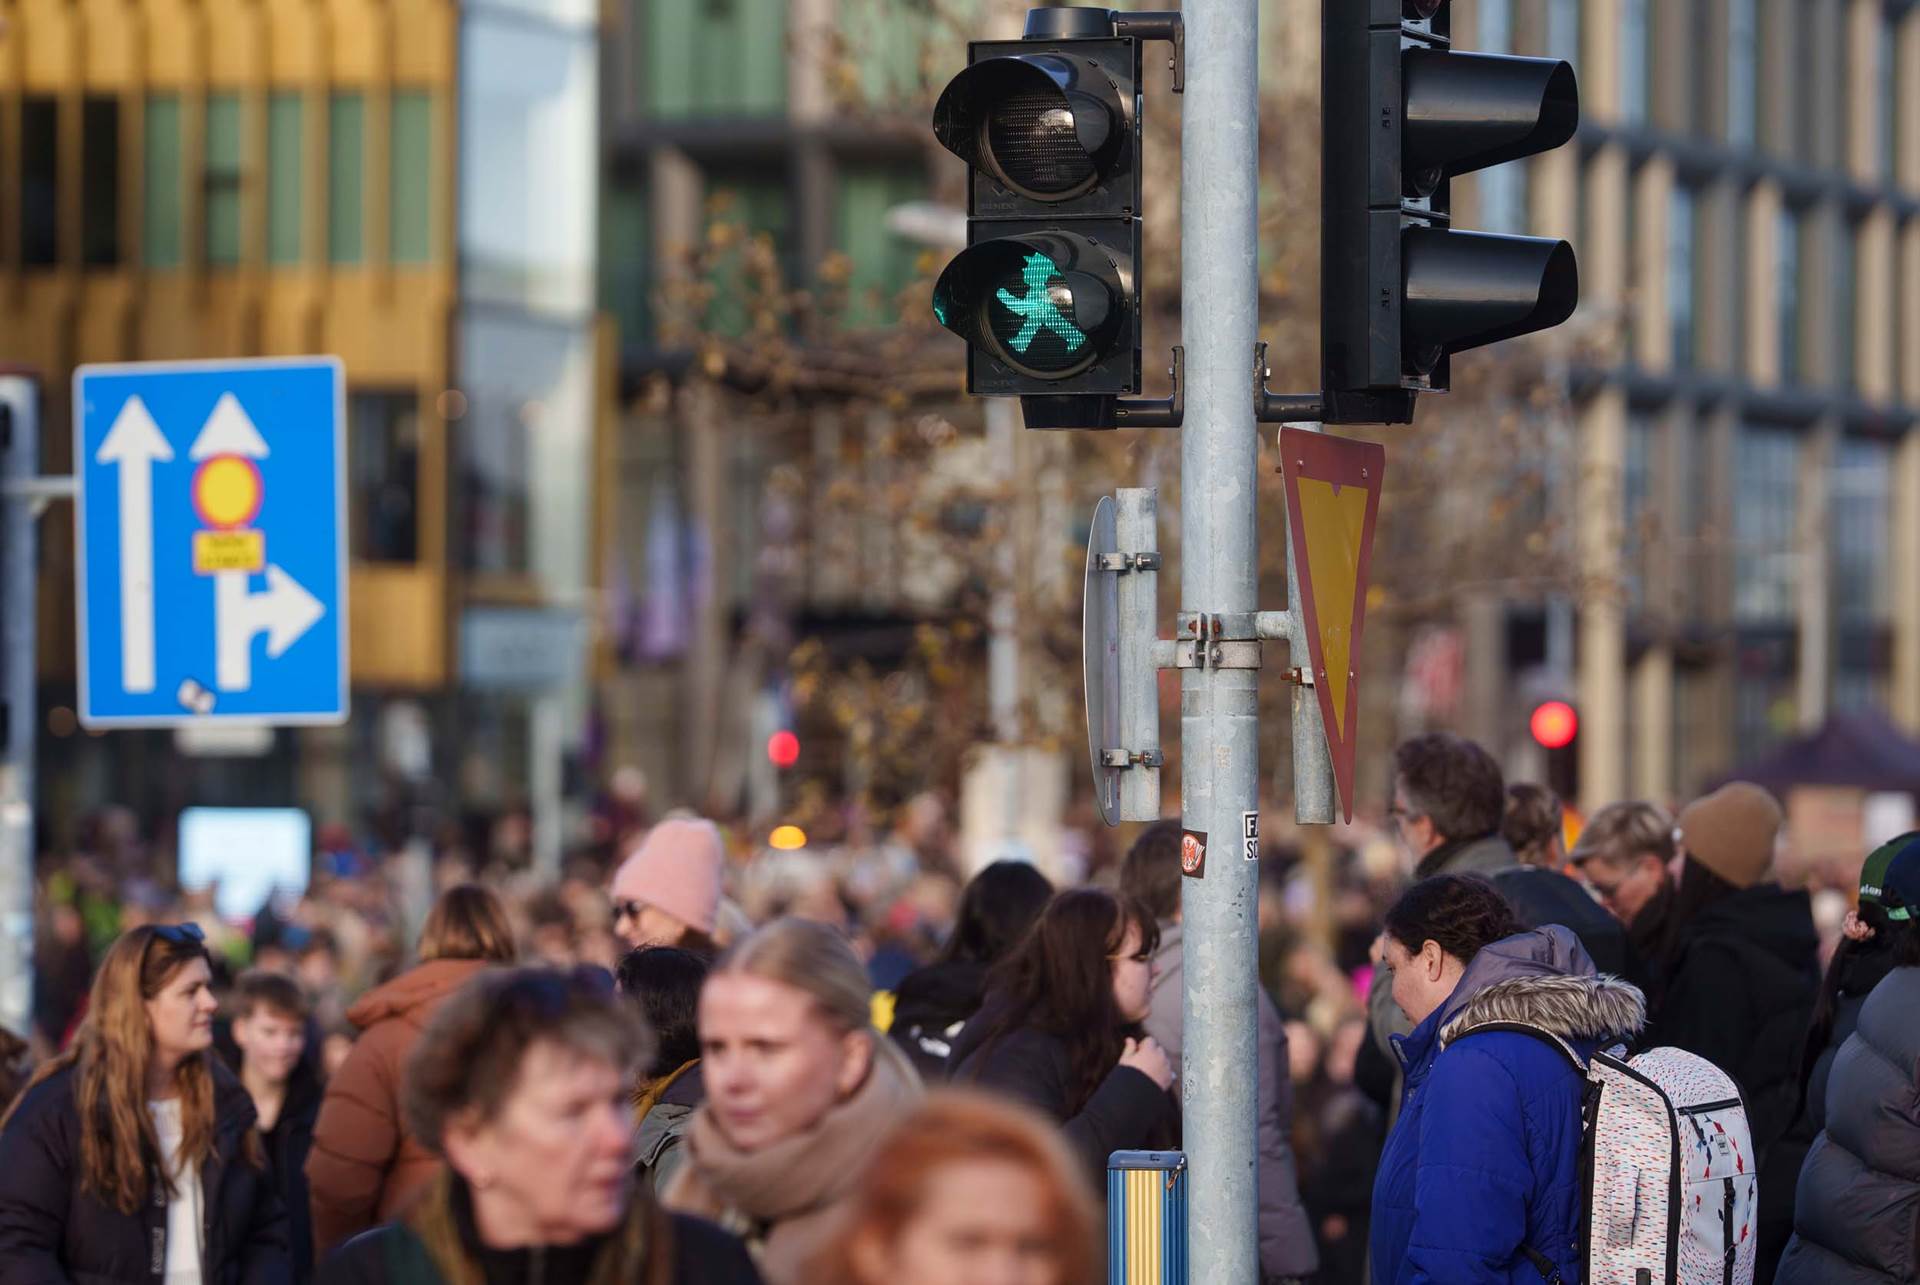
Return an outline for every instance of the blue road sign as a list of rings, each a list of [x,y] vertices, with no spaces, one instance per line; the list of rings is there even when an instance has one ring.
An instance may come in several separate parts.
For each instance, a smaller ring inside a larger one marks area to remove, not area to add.
[[[279,724],[338,724],[348,715],[343,373],[336,357],[85,366],[74,375],[80,722],[90,727],[169,726],[210,719]]]

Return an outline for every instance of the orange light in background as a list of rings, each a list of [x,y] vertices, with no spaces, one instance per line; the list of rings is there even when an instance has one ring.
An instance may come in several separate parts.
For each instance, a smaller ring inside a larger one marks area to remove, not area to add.
[[[768,840],[769,846],[779,851],[792,851],[804,848],[807,842],[807,836],[800,827],[790,824],[784,824],[772,830]]]
[[[1562,749],[1571,744],[1578,731],[1577,713],[1569,703],[1558,700],[1545,702],[1535,708],[1530,719],[1530,731],[1537,743],[1550,750]]]
[[[777,768],[785,769],[793,767],[797,762],[800,752],[800,745],[797,737],[791,730],[775,731],[768,739],[766,750],[769,761]]]

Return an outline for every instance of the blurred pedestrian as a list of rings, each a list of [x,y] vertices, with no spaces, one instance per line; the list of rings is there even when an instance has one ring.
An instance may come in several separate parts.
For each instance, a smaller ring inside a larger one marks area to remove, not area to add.
[[[1666,982],[1647,1039],[1648,1046],[1671,1045],[1699,1055],[1726,1071],[1742,1089],[1759,1176],[1756,1282],[1768,1282],[1791,1231],[1793,1189],[1801,1153],[1792,1147],[1777,1147],[1793,1122],[1799,1104],[1804,1044],[1820,986],[1819,947],[1807,891],[1787,891],[1770,878],[1783,812],[1770,794],[1754,784],[1736,781],[1686,806],[1676,827],[1683,863],[1671,909],[1668,942],[1660,966]]]
[[[1563,873],[1567,864],[1567,850],[1565,846],[1563,805],[1557,795],[1545,786],[1528,782],[1519,782],[1507,786],[1505,811],[1501,831],[1518,863]]]
[[[808,1285],[1093,1285],[1100,1279],[1099,1214],[1076,1161],[1047,1122],[1023,1108],[981,1095],[946,1089],[933,1094],[890,1133],[866,1169],[837,1237],[811,1264],[804,1278]]]
[[[1384,957],[1393,1001],[1415,1025],[1411,1035],[1394,1040],[1407,1079],[1402,1111],[1387,1141],[1375,1185],[1370,1248],[1374,1285],[1420,1282],[1540,1282],[1557,1272],[1569,1282],[1585,1278],[1579,1251],[1585,1220],[1579,1171],[1586,1078],[1549,1039],[1510,1030],[1474,1031],[1490,1023],[1524,1023],[1566,1042],[1584,1061],[1604,1040],[1634,1035],[1644,1023],[1644,998],[1628,983],[1599,975],[1575,936],[1560,925],[1525,932],[1511,907],[1490,882],[1476,876],[1443,875],[1417,882],[1387,911]]]
[[[474,978],[435,1011],[407,1065],[404,1094],[408,1131],[445,1164],[400,1219],[352,1241],[324,1262],[319,1279],[327,1285],[536,1285],[573,1282],[696,1285],[755,1285],[759,1278],[739,1241],[707,1222],[666,1213],[634,1179],[630,1166],[631,1127],[625,1105],[634,1070],[647,1054],[647,1034],[639,1017],[615,998],[603,970],[586,967],[566,971],[542,968],[498,969]]]
[[[1856,1027],[1832,1057],[1816,1115],[1821,1127],[1798,1178],[1793,1233],[1774,1279],[1780,1285],[1889,1285],[1920,1280],[1920,1020],[1920,837],[1911,833],[1876,851],[1862,879],[1863,910],[1870,892],[1883,920],[1872,936],[1891,968],[1858,1007]]]
[[[290,976],[254,970],[239,977],[230,1000],[231,1038],[238,1051],[238,1075],[253,1101],[258,1119],[258,1127],[288,1221],[288,1235],[296,1281],[311,1278],[314,1259],[309,1191],[304,1169],[312,1144],[323,1088],[318,1072],[317,1052],[308,1049],[310,1011],[304,994]]]
[[[196,924],[147,925],[123,935],[106,953],[91,991],[88,1011],[68,1051],[44,1065],[0,1125],[0,1283],[154,1281],[170,1285],[264,1285],[292,1280],[286,1218],[254,1128],[257,1114],[246,1089],[212,1054],[214,1002],[209,954]]]
[[[908,975],[898,987],[890,1032],[929,1084],[948,1078],[953,1043],[984,1001],[990,970],[1019,945],[1054,893],[1046,877],[1028,862],[1005,860],[988,864],[969,881],[962,895],[954,928],[934,962]]]
[[[705,819],[674,817],[653,826],[642,843],[618,868],[608,891],[613,905],[615,934],[631,949],[649,945],[677,946],[711,956],[716,952],[715,937],[725,859],[724,843],[717,826]]]
[[[1371,1226],[1371,1200],[1384,1138],[1384,1120],[1378,1105],[1355,1084],[1356,1061],[1362,1049],[1371,1047],[1367,1023],[1357,1016],[1340,1024],[1329,1041],[1319,1083],[1311,1094],[1312,1106],[1302,1103],[1302,1115],[1312,1112],[1304,1135],[1311,1139],[1312,1161],[1303,1155],[1302,1196],[1315,1227],[1321,1262],[1320,1279],[1334,1285],[1363,1281]]]
[[[662,1195],[667,1207],[712,1218],[744,1234],[772,1285],[789,1285],[824,1242],[881,1139],[921,1098],[920,1080],[902,1051],[870,1026],[871,989],[865,969],[843,936],[820,923],[782,918],[745,937],[717,961],[701,992],[699,1022],[706,1101],[696,1109],[686,1133],[684,1161]]]
[[[1628,976],[1647,993],[1652,1014],[1657,1016],[1664,984],[1663,963],[1670,941],[1674,887],[1671,869],[1677,858],[1674,821],[1666,811],[1646,801],[1624,801],[1607,805],[1596,812],[1579,834],[1568,863],[1610,913],[1626,927],[1631,953]]]
[[[1259,988],[1256,1003],[1259,1236],[1260,1269],[1264,1279],[1282,1281],[1310,1276],[1319,1266],[1315,1243],[1299,1191],[1299,1181],[1291,1142],[1294,1102],[1287,1029],[1271,997]],[[1183,1047],[1184,974],[1181,899],[1181,821],[1169,818],[1146,827],[1121,861],[1120,892],[1145,909],[1155,919],[1160,940],[1154,956],[1149,1011],[1143,1024],[1146,1033],[1162,1047],[1171,1063],[1177,1096]]]
[[[322,1255],[347,1239],[397,1214],[406,1199],[439,1172],[440,1160],[407,1131],[401,1108],[401,1087],[406,1060],[436,1009],[483,968],[517,958],[510,918],[498,896],[481,886],[469,884],[452,886],[437,899],[422,928],[418,965],[360,998],[347,1015],[362,1034],[327,1085],[307,1167],[316,1253]]]
[[[955,1082],[987,1087],[1028,1103],[1061,1125],[1090,1175],[1102,1182],[1109,1153],[1126,1149],[1172,1149],[1179,1138],[1179,1110],[1172,1095],[1173,1069],[1164,1049],[1143,1029],[1151,1004],[1152,961],[1158,945],[1158,927],[1146,909],[1099,889],[1079,888],[1057,894],[1019,948],[998,969],[985,1006],[961,1033],[952,1055]]]
[[[707,1097],[700,1065],[698,1010],[700,993],[710,968],[707,960],[698,954],[672,947],[643,947],[622,958],[616,976],[619,990],[644,1018],[657,1043],[650,1063],[643,1068],[634,1092],[635,1168],[655,1193],[663,1191],[684,1158],[683,1141],[694,1111]]]

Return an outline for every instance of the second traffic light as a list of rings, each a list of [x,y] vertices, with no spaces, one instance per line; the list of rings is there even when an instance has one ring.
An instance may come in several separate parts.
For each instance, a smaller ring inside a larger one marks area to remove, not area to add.
[[[1578,92],[1572,68],[1564,61],[1452,51],[1447,0],[1323,0],[1322,363],[1326,422],[1410,422],[1415,393],[1449,388],[1451,354],[1557,325],[1569,318],[1577,301],[1577,267],[1566,241],[1452,230],[1450,179],[1552,149],[1571,140],[1578,124]]]
[[[968,243],[935,283],[935,319],[968,342],[967,390],[977,395],[1021,396],[1028,427],[1111,427],[1124,423],[1164,422],[1174,403],[1129,401],[1141,388],[1141,310],[1140,306],[1142,41],[1151,37],[1178,40],[1179,15],[1058,7],[1029,10],[1025,39],[970,43],[969,65],[949,83],[935,106],[934,137],[969,165]]]

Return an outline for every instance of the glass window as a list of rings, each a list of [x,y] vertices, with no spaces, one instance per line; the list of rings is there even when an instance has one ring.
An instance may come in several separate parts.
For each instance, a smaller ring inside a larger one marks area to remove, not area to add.
[[[28,95],[20,103],[20,259],[25,266],[52,266],[58,258],[57,100],[50,96]]]
[[[1547,51],[1549,56],[1568,62],[1579,72],[1581,44],[1581,0],[1548,0],[1547,23]]]
[[[1794,620],[1798,562],[1796,536],[1801,468],[1801,437],[1796,430],[1745,425],[1735,453],[1735,481],[1738,500],[1734,507],[1734,616],[1741,622],[1778,622]]]
[[[602,307],[615,317],[623,342],[652,335],[652,249],[647,189],[635,182],[608,181],[603,188],[601,218],[602,246],[600,260]]]
[[[840,40],[854,78],[851,87],[862,107],[873,108],[902,105],[922,92],[923,57],[938,25],[936,7],[902,3],[898,0],[838,0],[837,15]],[[941,16],[947,24],[953,22],[956,16],[950,12]]]
[[[304,99],[299,91],[274,91],[268,101],[267,195],[267,258],[271,264],[295,264],[302,260],[303,177],[305,168],[304,129]]]
[[[144,158],[143,245],[145,267],[166,268],[179,266],[183,254],[182,148],[181,104],[175,94],[154,94],[147,99],[144,126]]]
[[[425,263],[431,259],[432,127],[432,98],[426,90],[396,90],[391,98],[392,121],[389,183],[391,254],[394,263]]]
[[[353,391],[348,398],[349,465],[354,476],[349,495],[350,551],[355,559],[371,562],[414,562],[417,557],[418,518],[417,496],[420,431],[417,395],[411,393]]]
[[[1777,322],[1779,353],[1779,382],[1784,385],[1796,383],[1800,378],[1800,291],[1801,263],[1800,220],[1796,211],[1784,208],[1779,215],[1776,237],[1777,287]]]
[[[787,102],[787,0],[682,0],[678,3],[654,3],[646,6],[646,30],[640,43],[645,104],[650,114],[672,117],[784,114]]]
[[[1658,542],[1657,515],[1652,500],[1652,464],[1656,438],[1655,424],[1649,416],[1637,412],[1628,418],[1621,488],[1623,507],[1623,563],[1629,605],[1638,610],[1646,605],[1646,576],[1648,555]]]
[[[241,258],[242,122],[240,99],[234,92],[208,94],[205,113],[204,183],[206,249],[207,263],[214,265],[236,265]]]
[[[1485,231],[1509,234],[1524,234],[1527,230],[1527,190],[1528,166],[1523,162],[1499,165],[1483,171],[1477,176],[1482,206],[1482,222]]]
[[[847,324],[859,328],[895,323],[900,317],[897,295],[915,279],[919,247],[888,230],[885,215],[895,205],[925,197],[925,179],[921,172],[858,167],[842,173],[838,207],[838,246],[850,259]]]
[[[1832,331],[1834,342],[1832,381],[1841,388],[1854,388],[1856,383],[1858,236],[1858,223],[1840,219],[1836,224],[1835,266],[1833,274],[1834,312]]]
[[[82,260],[88,267],[113,267],[121,263],[120,216],[120,101],[114,97],[88,96],[83,100],[82,147]]]
[[[1667,279],[1672,361],[1677,369],[1693,365],[1695,336],[1695,238],[1696,202],[1694,192],[1683,186],[1676,186],[1671,193],[1668,234]]]
[[[1513,0],[1479,0],[1476,9],[1478,24],[1476,48],[1485,52],[1505,54],[1514,53],[1512,29],[1512,16]]]
[[[1727,127],[1728,141],[1737,146],[1750,147],[1756,142],[1756,133],[1759,38],[1757,8],[1758,0],[1728,0],[1729,41]]]
[[[1648,0],[1620,0],[1621,23],[1620,70],[1620,109],[1622,122],[1633,126],[1647,122],[1650,87],[1649,64],[1649,25]]]
[[[763,173],[719,172],[708,174],[710,197],[708,215],[713,224],[730,225],[739,233],[732,240],[733,250],[716,256],[711,265],[714,296],[708,308],[707,325],[717,333],[735,335],[745,333],[755,319],[755,312],[773,302],[767,296],[770,283],[753,270],[745,246],[763,238],[772,245],[775,258],[789,281],[793,279],[789,257],[791,249],[791,198],[784,174],[777,171],[771,177]]]
[[[1795,660],[1796,642],[1788,625],[1740,638],[1736,653],[1735,699],[1735,733],[1740,754],[1754,755],[1774,746],[1793,731],[1797,709]]]
[[[328,172],[328,237],[330,261],[337,264],[353,264],[362,261],[365,211],[364,98],[359,92],[340,92],[332,94],[329,104]]]
[[[1895,465],[1892,444],[1879,438],[1841,437],[1831,475],[1829,527],[1833,563],[1831,586],[1833,615],[1840,624],[1887,622],[1890,617],[1888,552],[1893,539],[1889,485]]]

